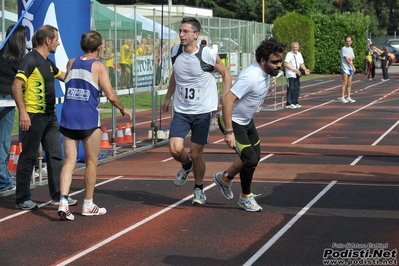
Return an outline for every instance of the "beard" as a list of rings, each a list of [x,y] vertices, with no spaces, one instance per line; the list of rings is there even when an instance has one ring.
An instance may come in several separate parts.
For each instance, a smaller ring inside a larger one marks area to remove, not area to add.
[[[280,68],[276,69],[274,69],[269,72],[271,73],[267,73],[271,76],[277,76],[279,74],[280,70]]]

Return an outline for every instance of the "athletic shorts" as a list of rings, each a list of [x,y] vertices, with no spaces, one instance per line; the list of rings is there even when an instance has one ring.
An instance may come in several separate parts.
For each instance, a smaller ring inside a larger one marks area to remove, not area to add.
[[[175,112],[171,123],[170,128],[169,138],[174,137],[186,138],[191,129],[191,142],[201,145],[207,144],[209,141],[209,131],[213,114],[213,112],[206,113],[202,114],[184,114]]]
[[[76,140],[82,140],[88,137],[96,130],[101,127],[92,128],[94,129],[82,130],[73,130],[65,128],[61,126],[60,126],[59,130],[61,134],[71,139]]]
[[[345,70],[341,69],[341,75],[345,73],[349,76],[350,76],[354,75],[354,71],[352,70]]]
[[[245,148],[258,145],[260,144],[260,141],[258,133],[254,123],[253,119],[251,119],[250,123],[246,125],[242,125],[238,124],[233,121],[232,122],[233,129],[235,137],[236,143],[235,149],[236,153],[240,156],[243,161],[244,161],[246,156],[242,157],[242,152]],[[223,117],[224,116],[220,115],[218,121],[218,126],[222,133],[225,131],[225,127]]]

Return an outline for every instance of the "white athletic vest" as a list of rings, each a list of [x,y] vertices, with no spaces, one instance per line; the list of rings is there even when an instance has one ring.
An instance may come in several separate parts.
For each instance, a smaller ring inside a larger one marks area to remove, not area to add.
[[[217,52],[207,47],[200,46],[197,52],[193,53],[185,53],[182,45],[174,45],[172,52],[172,62],[176,82],[176,86],[174,96],[174,109],[176,112],[188,114],[198,114],[210,112],[217,110],[218,104],[218,93],[215,79],[212,74],[216,63],[216,58]]]

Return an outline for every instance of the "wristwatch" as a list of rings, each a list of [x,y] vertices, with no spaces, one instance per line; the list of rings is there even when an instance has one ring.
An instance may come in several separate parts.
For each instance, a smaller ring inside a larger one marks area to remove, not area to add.
[[[232,130],[226,130],[228,131],[224,131],[223,134],[226,135],[232,134],[234,131]]]

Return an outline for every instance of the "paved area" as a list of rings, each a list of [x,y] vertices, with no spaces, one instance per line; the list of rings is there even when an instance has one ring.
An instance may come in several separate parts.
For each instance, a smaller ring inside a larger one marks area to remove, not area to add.
[[[59,220],[56,207],[50,205],[47,186],[38,186],[32,190],[32,199],[41,204],[37,211],[21,211],[14,208],[14,195],[0,197],[0,260],[2,265],[331,265],[367,264],[376,266],[383,262],[390,265],[397,265],[399,206],[397,196],[399,181],[399,129],[398,124],[399,72],[390,71],[390,82],[368,81],[364,75],[355,75],[352,91],[356,104],[341,104],[338,100],[341,82],[340,75],[302,82],[301,99],[302,108],[294,110],[263,111],[255,115],[255,121],[261,137],[262,149],[261,161],[256,171],[252,188],[258,202],[263,208],[263,212],[247,213],[237,206],[240,185],[238,176],[233,184],[234,199],[226,200],[211,178],[213,172],[225,169],[237,157],[224,143],[220,132],[214,129],[210,134],[210,143],[206,148],[207,171],[204,184],[207,201],[205,205],[192,205],[193,176],[184,187],[175,187],[172,180],[179,166],[170,156],[167,146],[161,143],[154,148],[131,152],[128,145],[120,147],[119,158],[99,165],[95,202],[109,211],[106,215],[99,217],[84,217],[80,215],[83,198],[83,169],[75,172],[70,195],[79,200],[79,205],[70,208],[76,216],[73,222]],[[152,113],[139,112],[135,130],[140,147],[150,143],[147,137]],[[263,106],[268,107],[274,104],[274,99],[270,94]],[[165,114],[161,123],[167,128],[171,118]],[[276,95],[277,102],[283,95]]]

